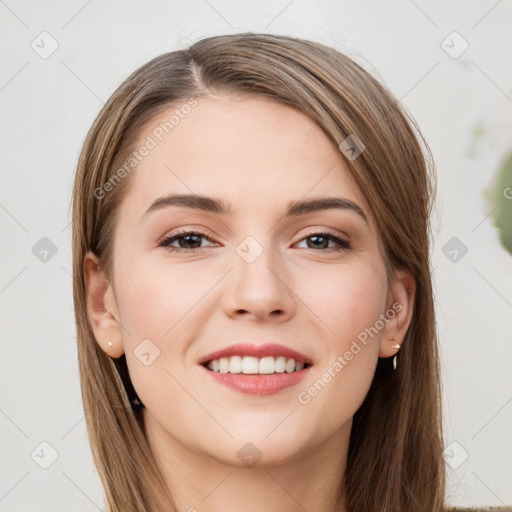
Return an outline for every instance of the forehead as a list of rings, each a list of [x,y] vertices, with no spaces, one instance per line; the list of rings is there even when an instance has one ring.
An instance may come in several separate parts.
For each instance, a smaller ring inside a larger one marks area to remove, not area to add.
[[[141,129],[135,147],[136,151],[144,146],[150,148],[134,167],[131,185],[124,200],[124,207],[140,217],[155,198],[172,193],[189,193],[222,198],[236,210],[246,209],[256,212],[309,196],[341,195],[365,207],[366,201],[339,152],[317,124],[305,114],[282,104],[255,96],[236,97],[228,96],[218,96],[211,98],[199,98],[196,105],[185,109],[186,100],[173,105],[153,118]]]

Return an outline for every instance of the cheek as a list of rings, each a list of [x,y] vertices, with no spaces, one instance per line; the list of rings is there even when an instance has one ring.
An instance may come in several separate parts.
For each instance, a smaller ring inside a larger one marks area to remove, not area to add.
[[[372,330],[384,310],[387,287],[385,276],[376,267],[359,265],[355,266],[339,267],[334,274],[331,269],[325,276],[317,275],[314,281],[309,282],[309,290],[308,301],[311,308],[318,316],[317,326],[323,325],[324,341],[319,355],[320,363],[302,388],[298,400],[310,413],[317,412],[315,416],[325,418],[321,427],[327,433],[336,429],[340,422],[347,421],[361,405],[370,387],[377,364],[380,334]]]
[[[327,344],[326,348],[341,350],[361,333],[375,324],[380,314],[384,312],[387,287],[385,276],[372,266],[339,266],[334,273],[330,268],[323,274],[317,274],[307,282],[305,293],[308,299],[304,301],[316,313],[329,333],[327,337],[332,341]]]
[[[123,326],[122,334],[127,363],[132,381],[141,399],[149,402],[156,399],[158,394],[168,388],[172,388],[174,382],[168,372],[179,373],[185,369],[187,364],[186,355],[190,340],[206,314],[205,309],[208,293],[221,276],[204,271],[194,271],[181,265],[150,261],[144,262],[133,259],[130,268],[119,266],[119,276],[131,276],[119,279],[119,309]]]
[[[126,328],[122,332],[125,355],[130,377],[138,395],[144,404],[152,409],[165,406],[165,400],[169,400],[174,388],[174,381],[168,372],[172,368],[171,361],[179,362],[184,349],[177,334],[184,328],[189,317],[187,313],[191,307],[183,290],[187,290],[192,301],[195,295],[191,290],[197,290],[191,282],[184,283],[183,272],[172,271],[168,268],[165,272],[157,265],[145,265],[133,268],[125,274],[132,277],[125,280],[122,292],[121,316],[125,319]]]
[[[137,343],[138,339],[149,338],[154,338],[156,343],[167,349],[168,342],[193,319],[195,309],[199,309],[200,302],[215,281],[214,276],[209,277],[205,272],[192,272],[179,265],[167,265],[151,262],[144,264],[135,265],[125,274],[131,277],[125,280],[125,285],[121,291],[123,316],[129,326],[130,336],[122,335],[131,338],[131,343]]]

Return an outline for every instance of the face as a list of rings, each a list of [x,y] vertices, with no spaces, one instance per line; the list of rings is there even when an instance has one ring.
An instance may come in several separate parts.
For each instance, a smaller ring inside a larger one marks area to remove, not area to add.
[[[110,314],[91,318],[98,342],[113,358],[125,353],[133,385],[145,407],[145,419],[149,429],[169,444],[234,465],[244,465],[245,451],[269,465],[305,456],[320,445],[350,431],[353,416],[368,393],[379,356],[388,357],[407,326],[406,287],[398,280],[389,288],[375,222],[364,195],[354,181],[339,151],[309,117],[288,107],[255,97],[238,98],[222,96],[201,100],[154,146],[132,172],[130,187],[121,205],[115,232],[113,278],[105,293],[105,307]],[[154,129],[171,117],[175,106],[152,120],[140,133],[138,147],[154,135]],[[320,202],[288,212],[292,206],[315,199],[330,200],[330,206]],[[193,201],[156,200],[177,195],[190,195]],[[197,196],[215,199],[218,203],[197,201]],[[214,354],[241,343],[228,353]]]

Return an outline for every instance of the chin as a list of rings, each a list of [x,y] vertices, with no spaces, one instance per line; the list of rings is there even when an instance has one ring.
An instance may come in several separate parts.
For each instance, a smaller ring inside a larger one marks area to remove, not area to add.
[[[274,439],[269,439],[275,435],[273,434],[265,440],[266,433],[259,436],[252,436],[248,434],[244,436],[238,437],[225,444],[215,443],[216,448],[215,452],[209,452],[208,455],[219,462],[224,464],[241,468],[252,468],[277,467],[291,463],[297,462],[305,457],[307,452],[306,440],[285,438],[276,434]]]

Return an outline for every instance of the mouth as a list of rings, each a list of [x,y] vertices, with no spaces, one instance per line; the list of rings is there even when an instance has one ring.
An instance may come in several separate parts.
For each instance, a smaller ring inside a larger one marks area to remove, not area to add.
[[[239,392],[261,396],[277,393],[298,384],[309,372],[313,364],[312,359],[290,348],[276,344],[259,344],[243,343],[234,345],[207,355],[198,361],[199,365],[203,368],[207,376],[215,382]]]

